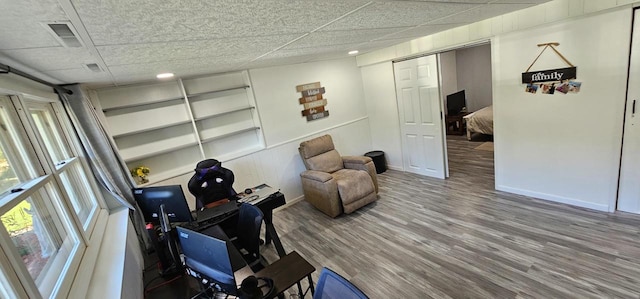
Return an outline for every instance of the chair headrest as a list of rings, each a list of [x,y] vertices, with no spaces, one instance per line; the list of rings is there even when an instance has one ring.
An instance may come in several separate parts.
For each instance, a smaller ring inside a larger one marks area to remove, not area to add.
[[[221,168],[221,164],[222,163],[217,160],[213,159],[208,159],[200,162],[196,165],[195,174],[199,180],[203,178],[206,174],[216,171],[219,171]]]
[[[307,159],[318,155],[335,149],[331,136],[327,134],[307,141],[305,141],[300,144],[299,151],[303,159]]]

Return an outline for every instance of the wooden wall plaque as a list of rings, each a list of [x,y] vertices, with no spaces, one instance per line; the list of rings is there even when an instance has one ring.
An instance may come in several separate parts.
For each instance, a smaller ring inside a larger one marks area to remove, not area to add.
[[[324,106],[319,106],[321,107],[317,107],[308,109],[301,111],[303,117],[304,116],[309,116],[309,115],[318,113],[326,111]]]
[[[327,104],[327,100],[322,96],[325,92],[325,88],[321,86],[320,82],[311,83],[303,84],[296,86],[296,91],[301,93],[302,97],[298,99],[299,103],[304,107],[301,113],[302,117],[306,117],[307,121],[310,121],[324,118],[329,116],[329,111],[324,108]]]
[[[327,101],[326,99],[322,99],[324,100],[315,101],[303,104],[305,110],[307,109],[319,107],[327,105]]]
[[[323,86],[322,88],[318,88],[306,90],[304,90],[301,92],[303,96],[303,97],[307,97],[325,93],[325,89]]]
[[[303,90],[316,89],[321,88],[321,86],[320,82],[313,82],[315,83],[310,83],[296,86],[297,93],[298,92],[302,92]]]
[[[309,102],[315,101],[323,99],[323,98],[322,94],[319,94],[317,95],[306,97],[299,98],[299,103],[302,104]]]
[[[327,117],[328,115],[329,117],[329,111],[324,111],[324,112],[313,114],[307,116],[307,121],[315,120]]]

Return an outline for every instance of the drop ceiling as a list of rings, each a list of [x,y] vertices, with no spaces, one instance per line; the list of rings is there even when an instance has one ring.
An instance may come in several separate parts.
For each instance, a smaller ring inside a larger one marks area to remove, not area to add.
[[[154,80],[157,73],[172,72],[181,77],[346,57],[349,50],[359,50],[361,54],[416,38],[539,4],[550,0],[448,0],[432,1],[293,0],[218,0],[212,1],[190,0],[179,1],[147,0],[126,1],[118,0],[0,0],[0,6],[4,12],[0,22],[0,62],[56,84],[85,83],[97,86],[126,84]],[[81,43],[82,47],[65,47],[47,26],[52,23],[68,23]],[[86,64],[98,64],[99,70],[89,68]]]

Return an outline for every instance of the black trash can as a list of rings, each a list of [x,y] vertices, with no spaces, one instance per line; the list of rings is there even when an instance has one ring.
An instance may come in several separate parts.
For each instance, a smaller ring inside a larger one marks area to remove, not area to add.
[[[373,161],[376,168],[376,173],[379,174],[385,172],[387,169],[386,163],[386,159],[383,151],[373,151],[365,153],[365,156],[372,158]]]

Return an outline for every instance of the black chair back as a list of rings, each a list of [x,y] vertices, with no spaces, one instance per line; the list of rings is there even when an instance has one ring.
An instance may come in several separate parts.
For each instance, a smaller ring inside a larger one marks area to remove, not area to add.
[[[206,205],[222,199],[232,199],[238,194],[233,188],[235,177],[232,171],[221,166],[221,162],[214,159],[208,159],[200,162],[196,165],[195,172],[188,183],[188,189],[196,198],[196,208],[199,209]]]
[[[173,264],[167,269],[164,270],[169,271],[173,274],[178,274],[183,272],[183,268],[178,247],[177,239],[175,230],[172,229],[168,214],[166,211],[165,205],[161,204],[159,208],[159,219],[160,229],[163,235],[165,245],[169,253],[169,258]]]
[[[247,261],[250,265],[260,260],[260,253],[259,249],[260,245],[260,235],[261,227],[264,216],[261,210],[255,206],[244,202],[239,209],[239,215],[237,228],[238,232],[237,237],[237,245],[241,248],[245,249],[249,254],[250,260]]]

